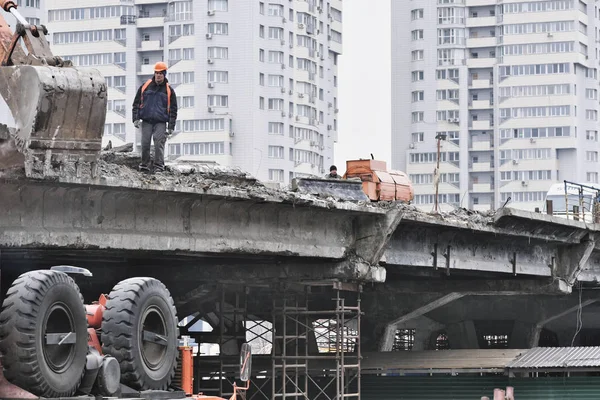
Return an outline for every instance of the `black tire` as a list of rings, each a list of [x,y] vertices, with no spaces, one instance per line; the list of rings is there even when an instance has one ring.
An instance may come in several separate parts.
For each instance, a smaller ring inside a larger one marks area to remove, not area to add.
[[[174,376],[177,364],[178,348],[178,332],[176,310],[169,292],[161,282],[152,278],[132,278],[120,282],[114,287],[109,295],[102,321],[102,352],[117,358],[121,368],[121,382],[137,390],[167,390]]]
[[[5,377],[14,384],[42,397],[66,397],[74,395],[83,377],[87,351],[87,321],[83,300],[78,287],[70,277],[62,272],[46,270],[26,272],[16,279],[8,291],[0,315],[0,353]],[[58,340],[65,336],[46,336],[50,334],[64,333],[73,333],[62,344],[47,343]]]

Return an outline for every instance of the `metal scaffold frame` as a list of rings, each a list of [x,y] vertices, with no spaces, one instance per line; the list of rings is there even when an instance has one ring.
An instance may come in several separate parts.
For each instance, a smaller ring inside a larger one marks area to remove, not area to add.
[[[343,400],[350,397],[360,400],[360,363],[361,359],[360,338],[360,286],[356,286],[356,305],[348,306],[342,290],[345,285],[334,283],[330,309],[311,306],[311,287],[307,286],[305,292],[301,294],[273,296],[273,325],[275,329],[275,344],[272,354],[272,396],[270,400],[280,399],[307,400]],[[330,390],[335,386],[335,394]],[[314,339],[312,349],[310,343]],[[353,324],[356,328],[350,329]]]
[[[232,349],[247,341],[255,348],[261,347],[271,354],[254,354],[250,389],[247,394],[247,400],[331,400],[360,399],[361,350],[360,346],[361,298],[361,285],[332,282],[326,285],[320,281],[318,285],[295,285],[293,290],[286,286],[256,289],[247,287],[234,289],[221,286],[215,298],[213,314],[218,320],[211,337],[220,347],[219,356],[199,357],[197,361],[199,368],[195,376],[197,387],[201,392],[213,392],[224,398],[230,397],[239,367],[239,356],[231,353]],[[270,303],[251,301],[258,293],[270,296]]]

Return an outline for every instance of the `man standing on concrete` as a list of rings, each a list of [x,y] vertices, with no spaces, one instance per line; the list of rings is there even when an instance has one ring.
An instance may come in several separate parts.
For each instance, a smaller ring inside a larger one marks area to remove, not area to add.
[[[154,170],[159,172],[164,170],[164,151],[166,140],[171,137],[177,120],[177,103],[175,91],[170,86],[166,78],[167,66],[164,62],[157,62],[154,69],[154,77],[146,82],[139,88],[133,103],[132,112],[133,123],[136,128],[142,127],[142,159],[139,167],[142,172],[150,172],[150,148],[151,140],[154,139],[155,154],[154,159]]]
[[[330,173],[325,176],[325,178],[332,179],[338,179],[342,178],[337,173],[337,168],[335,165],[331,165],[330,169]]]

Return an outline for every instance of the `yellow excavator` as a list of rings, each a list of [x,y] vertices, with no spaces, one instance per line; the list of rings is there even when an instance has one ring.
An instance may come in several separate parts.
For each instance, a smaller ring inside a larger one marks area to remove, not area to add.
[[[94,177],[97,173],[97,162],[100,152],[106,114],[107,96],[106,84],[102,75],[95,69],[74,68],[71,62],[53,55],[46,37],[47,31],[45,26],[32,25],[18,12],[16,2],[12,0],[0,0],[0,8],[14,16],[17,22],[14,32],[0,14],[0,94],[6,102],[15,122],[15,126],[8,127],[5,123],[0,130],[0,169],[5,169],[24,166],[27,177],[36,178],[54,177],[63,174]]]

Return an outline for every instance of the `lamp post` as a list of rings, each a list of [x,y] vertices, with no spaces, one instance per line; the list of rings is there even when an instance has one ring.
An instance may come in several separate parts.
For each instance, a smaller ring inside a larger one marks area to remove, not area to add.
[[[437,165],[434,173],[435,195],[434,203],[435,205],[435,213],[438,213],[438,202],[439,204],[438,198],[439,184],[440,166],[441,140],[446,140],[448,134],[438,134],[434,137],[437,141]]]

